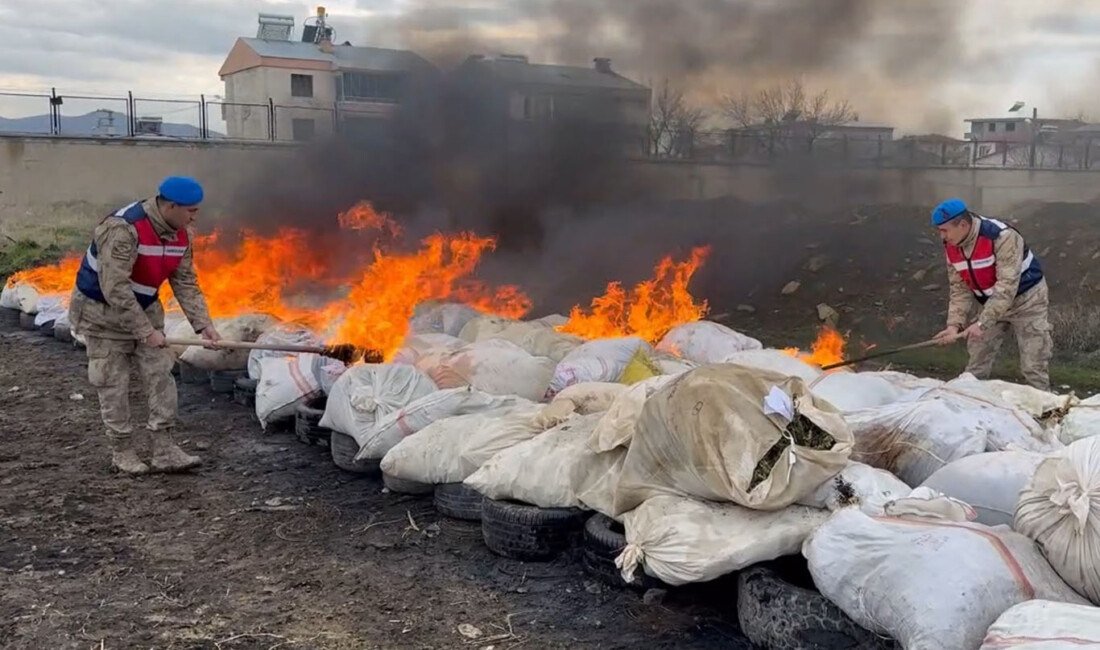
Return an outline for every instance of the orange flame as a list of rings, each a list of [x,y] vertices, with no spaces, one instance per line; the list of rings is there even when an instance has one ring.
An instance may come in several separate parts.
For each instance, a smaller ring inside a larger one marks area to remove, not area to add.
[[[338,215],[338,222],[341,228],[352,230],[362,230],[367,229],[384,231],[392,237],[397,237],[401,232],[399,225],[394,222],[388,214],[377,212],[369,201],[361,201],[348,210]]]
[[[83,255],[72,255],[64,258],[56,264],[18,271],[10,276],[7,281],[7,286],[13,286],[17,283],[25,283],[31,285],[41,294],[69,293],[73,288],[77,271],[81,263]]]
[[[818,366],[825,366],[845,361],[844,350],[846,343],[844,337],[832,327],[827,325],[822,327],[817,338],[813,343],[809,354],[803,352],[798,348],[787,348],[782,351],[789,355]]]
[[[587,312],[577,305],[572,308],[569,320],[559,331],[590,339],[614,337],[637,336],[655,344],[672,328],[678,325],[700,320],[707,311],[706,301],[696,302],[688,290],[688,286],[696,270],[701,266],[709,252],[709,247],[694,248],[689,260],[675,264],[670,256],[662,259],[655,268],[653,278],[640,283],[630,291],[625,290],[619,282],[610,282],[604,295],[593,299]]]

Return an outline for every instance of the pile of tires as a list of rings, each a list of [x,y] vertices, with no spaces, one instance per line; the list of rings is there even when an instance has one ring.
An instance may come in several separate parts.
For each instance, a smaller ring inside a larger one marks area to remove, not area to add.
[[[380,459],[354,460],[359,450],[359,445],[353,437],[336,431],[330,431],[330,441],[329,446],[332,459],[337,467],[347,472],[368,476],[381,476]]]
[[[250,408],[255,408],[256,391],[259,381],[246,376],[237,379],[234,383],[233,394],[233,401],[243,406]]]
[[[182,361],[179,364],[179,379],[182,384],[204,384],[210,382],[210,375],[209,371],[203,370]]]
[[[211,389],[215,394],[232,394],[235,389],[235,384],[237,380],[245,377],[247,373],[242,370],[219,370],[210,372],[209,378]]]
[[[331,430],[320,427],[320,421],[324,414],[325,406],[327,401],[325,397],[319,397],[297,406],[295,413],[295,434],[299,441],[305,444],[326,447],[330,446]]]
[[[441,515],[454,519],[469,521],[482,521],[482,508],[484,497],[477,491],[461,483],[448,483],[434,486],[433,502],[436,509]]]
[[[486,498],[482,506],[482,532],[484,541],[491,552],[506,558],[527,561],[541,561],[550,560],[577,544],[589,513],[575,508],[543,508],[513,501],[494,500]]]

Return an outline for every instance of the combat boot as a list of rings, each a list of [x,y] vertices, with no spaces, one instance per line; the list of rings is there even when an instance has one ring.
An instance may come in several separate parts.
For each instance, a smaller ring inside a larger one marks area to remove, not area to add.
[[[200,458],[186,453],[173,442],[169,430],[149,431],[152,451],[151,463],[154,470],[160,472],[182,472],[199,466],[202,462]]]
[[[119,473],[131,475],[140,475],[148,473],[150,470],[149,466],[141,460],[138,454],[128,441],[116,441],[112,443],[112,466]]]

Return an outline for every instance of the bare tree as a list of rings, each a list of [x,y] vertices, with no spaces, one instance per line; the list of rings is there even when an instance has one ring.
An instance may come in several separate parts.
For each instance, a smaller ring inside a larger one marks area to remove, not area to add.
[[[682,90],[672,87],[666,78],[655,96],[653,102],[650,119],[649,134],[650,150],[653,155],[676,156],[689,155],[696,133],[707,116],[702,108],[694,106],[687,101]]]
[[[754,131],[768,137],[770,143],[782,142],[796,136],[804,137],[809,147],[824,134],[838,126],[856,119],[856,114],[847,100],[831,100],[827,89],[809,96],[801,79],[787,82],[752,93],[745,91],[735,95],[727,94],[722,100],[721,107],[722,113],[740,128]]]

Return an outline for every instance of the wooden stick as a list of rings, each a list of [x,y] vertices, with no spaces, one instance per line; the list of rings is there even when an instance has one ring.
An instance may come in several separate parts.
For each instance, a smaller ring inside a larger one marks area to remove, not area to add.
[[[273,351],[307,353],[323,354],[331,348],[321,346],[291,345],[279,345],[263,344],[252,342],[241,342],[221,340],[216,343],[216,348],[228,349],[268,350]],[[196,339],[185,339],[170,338],[166,339],[168,345],[183,346],[207,346],[208,341]]]
[[[894,355],[902,352],[930,347],[938,345],[939,341],[935,339],[926,341],[897,348],[878,352],[822,367],[823,371],[834,369],[851,365],[865,361],[877,358]]]

